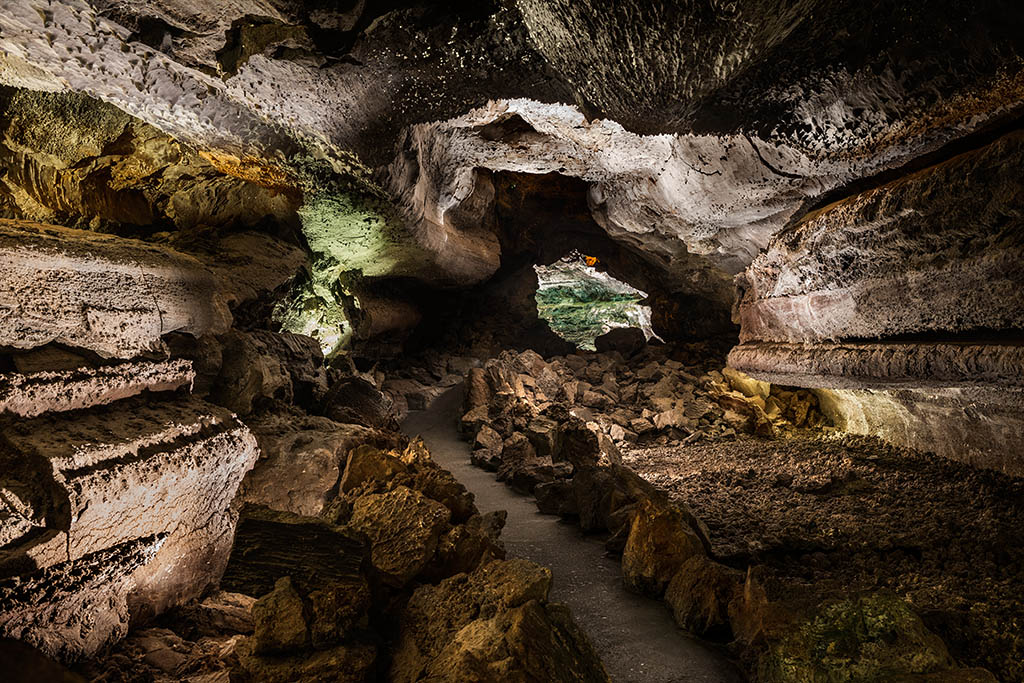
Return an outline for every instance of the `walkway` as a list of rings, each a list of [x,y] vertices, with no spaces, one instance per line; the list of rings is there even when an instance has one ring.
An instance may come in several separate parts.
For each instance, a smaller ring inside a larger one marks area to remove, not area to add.
[[[497,481],[492,474],[469,464],[470,446],[459,439],[456,427],[462,401],[462,387],[456,387],[435,401],[428,410],[411,413],[402,427],[409,434],[422,436],[436,462],[450,471],[473,493],[481,513],[505,508],[509,517],[501,537],[510,556],[523,557],[553,570],[552,600],[566,603],[597,649],[614,683],[737,683],[743,680],[736,667],[722,654],[679,630],[664,603],[627,592],[621,583],[619,562],[605,555],[602,541],[584,536],[577,527],[538,512],[532,498],[520,495]]]

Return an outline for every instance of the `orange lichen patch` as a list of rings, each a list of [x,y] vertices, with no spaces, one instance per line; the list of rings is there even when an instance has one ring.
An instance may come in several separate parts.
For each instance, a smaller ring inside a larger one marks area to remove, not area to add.
[[[588,267],[594,267],[598,264],[599,260],[597,257],[587,256],[583,256],[584,261]]]
[[[279,165],[267,162],[266,160],[252,157],[241,158],[229,153],[212,150],[200,150],[199,155],[222,173],[265,187],[279,190],[285,193],[299,195],[300,191],[297,186],[297,181],[292,172]]]

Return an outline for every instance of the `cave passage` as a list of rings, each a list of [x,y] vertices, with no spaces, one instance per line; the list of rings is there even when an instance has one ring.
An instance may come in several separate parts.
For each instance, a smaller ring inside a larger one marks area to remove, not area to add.
[[[6,682],[71,681],[173,683],[671,683],[1024,683],[1024,4],[1019,0],[728,0],[456,0],[0,0],[0,677]]]
[[[572,252],[549,266],[534,266],[538,277],[538,289],[535,296],[540,317],[547,322],[555,334],[583,350],[595,350],[594,340],[614,328],[633,327],[642,330],[647,341],[656,336],[651,327],[651,308],[642,304],[647,294],[595,269],[597,259]]]

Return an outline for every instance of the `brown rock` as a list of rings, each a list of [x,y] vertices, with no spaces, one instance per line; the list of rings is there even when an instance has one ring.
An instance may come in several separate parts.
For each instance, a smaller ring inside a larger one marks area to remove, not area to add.
[[[490,398],[490,389],[488,385],[486,376],[483,368],[474,367],[470,368],[466,376],[466,395],[465,408],[467,412],[479,407],[488,405]]]
[[[316,417],[297,412],[266,413],[247,420],[255,432],[261,448],[261,457],[244,481],[238,497],[244,502],[307,516],[322,514],[336,493],[350,450],[362,445],[386,448],[396,445],[393,436],[357,425],[340,424],[323,417]]]
[[[292,652],[303,649],[309,644],[309,630],[305,619],[302,599],[293,586],[289,577],[283,577],[277,581],[273,591],[258,599],[253,606],[252,613],[254,626],[253,641],[253,652],[257,654],[271,654]]]
[[[728,611],[729,604],[742,590],[743,574],[712,561],[701,555],[694,555],[683,562],[668,585],[664,598],[672,610],[676,622],[681,628],[701,636],[723,640],[731,639]]]
[[[704,554],[704,547],[700,539],[678,512],[670,507],[642,500],[634,512],[628,540],[623,553],[622,564],[624,582],[631,590],[657,597],[661,596],[672,579],[687,559]]]
[[[354,629],[364,621],[371,604],[371,594],[369,585],[362,576],[349,581],[332,581],[308,594],[309,614],[308,623],[311,643],[314,648],[323,649],[344,641]]]
[[[262,683],[321,683],[328,680],[334,683],[365,683],[372,679],[377,653],[375,645],[363,643],[349,643],[325,650],[306,652],[297,655],[264,657],[254,654],[251,643],[243,643],[239,648],[239,670],[250,679]]]
[[[451,517],[451,512],[443,505],[405,486],[400,486],[387,493],[363,496],[355,501],[349,526],[370,538],[372,565],[391,586],[403,586],[420,573],[433,557],[440,538]]]
[[[330,419],[340,423],[356,424],[371,428],[397,430],[398,425],[392,400],[369,381],[361,377],[353,376],[340,379],[334,383],[323,399],[324,415]]]
[[[396,476],[405,474],[410,470],[400,459],[379,449],[369,445],[362,445],[354,448],[349,451],[345,467],[340,483],[340,492],[347,493],[357,489],[366,484],[385,484]]]

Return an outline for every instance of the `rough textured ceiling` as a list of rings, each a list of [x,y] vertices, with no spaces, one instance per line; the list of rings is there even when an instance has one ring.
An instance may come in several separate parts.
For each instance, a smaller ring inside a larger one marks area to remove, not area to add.
[[[1009,1],[892,6],[884,3],[767,0],[605,3],[576,1],[327,3],[286,0],[231,0],[197,4],[177,0],[32,0],[0,6],[0,81],[19,87],[76,91],[107,101],[193,147],[222,172],[273,187],[300,190],[305,198],[299,213],[312,250],[333,260],[333,272],[358,272],[371,277],[410,277],[446,287],[473,284],[490,277],[501,263],[500,240],[493,233],[493,199],[476,179],[480,169],[572,175],[590,183],[588,199],[595,219],[609,235],[665,279],[668,289],[726,304],[731,295],[728,277],[746,267],[770,239],[828,193],[933,152],[949,142],[1018,116],[1024,88],[1021,35],[1024,7]],[[525,129],[502,129],[509,112],[517,112]]]

